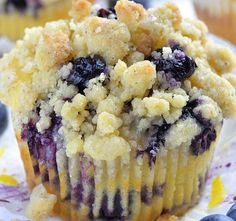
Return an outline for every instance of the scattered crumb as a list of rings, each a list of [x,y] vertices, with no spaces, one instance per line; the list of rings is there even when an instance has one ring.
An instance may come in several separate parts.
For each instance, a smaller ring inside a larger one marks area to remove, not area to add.
[[[30,201],[26,209],[26,215],[30,218],[36,221],[44,220],[46,218],[52,213],[54,206],[57,200],[57,198],[55,195],[51,194],[48,193],[42,184],[39,185],[33,189],[33,191],[30,197]]]

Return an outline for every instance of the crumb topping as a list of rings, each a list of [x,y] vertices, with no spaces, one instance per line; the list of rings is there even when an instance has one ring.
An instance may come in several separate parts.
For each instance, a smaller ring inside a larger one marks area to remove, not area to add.
[[[41,183],[40,185],[34,188],[32,192],[30,197],[30,201],[26,209],[26,213],[28,217],[34,220],[43,220],[47,218],[51,215],[52,215],[52,212],[57,200],[57,198],[55,195],[47,193],[46,189],[45,188]]]
[[[159,8],[146,10],[142,6],[131,1],[123,0],[118,1],[114,9],[102,9],[94,11],[91,0],[74,0],[71,12],[71,20],[63,20],[49,23],[44,27],[27,29],[23,40],[18,41],[15,48],[0,60],[0,99],[12,108],[16,127],[21,128],[24,124],[34,123],[38,134],[43,134],[51,128],[56,116],[61,119],[57,129],[68,157],[72,157],[78,153],[84,153],[97,160],[111,160],[129,153],[133,149],[137,150],[140,154],[149,153],[154,161],[159,147],[176,148],[185,143],[191,145],[193,154],[197,155],[208,149],[211,142],[215,140],[218,129],[222,124],[223,117],[232,117],[236,112],[236,104],[235,93],[236,77],[231,73],[236,64],[236,58],[230,50],[210,42],[207,38],[207,28],[201,21],[186,19],[181,17],[179,10],[174,4],[168,3]],[[176,137],[176,133],[184,135]],[[199,146],[205,147],[199,150]]]

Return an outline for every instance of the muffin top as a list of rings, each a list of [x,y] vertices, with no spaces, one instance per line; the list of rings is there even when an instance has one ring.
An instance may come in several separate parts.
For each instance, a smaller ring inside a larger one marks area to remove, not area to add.
[[[43,27],[37,27],[30,29],[26,29],[23,40],[18,41],[15,48],[0,60],[0,99],[12,108],[16,128],[21,129],[23,138],[29,138],[29,131],[35,131],[42,136],[49,131],[53,134],[56,127],[65,144],[68,157],[79,152],[84,152],[93,158],[99,160],[112,160],[129,152],[134,149],[140,154],[148,152],[150,156],[150,162],[155,159],[158,149],[162,146],[169,148],[176,148],[184,143],[189,144],[194,155],[198,155],[208,149],[211,143],[215,140],[221,126],[223,117],[232,117],[236,111],[236,103],[235,94],[236,78],[231,72],[236,64],[236,59],[232,52],[228,49],[210,42],[207,38],[207,28],[201,21],[182,18],[178,9],[175,5],[168,3],[158,8],[146,10],[142,6],[131,1],[123,0],[118,1],[114,9],[100,9],[92,5],[92,1],[82,0],[74,0],[70,11],[71,19],[48,23]]]

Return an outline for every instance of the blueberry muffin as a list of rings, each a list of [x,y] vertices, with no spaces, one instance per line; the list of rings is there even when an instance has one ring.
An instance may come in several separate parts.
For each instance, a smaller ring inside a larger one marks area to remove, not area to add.
[[[235,115],[236,109],[235,88],[235,78],[231,71],[236,66],[236,58],[229,49],[213,44],[206,37],[207,27],[200,21],[182,18],[178,9],[174,4],[168,3],[158,8],[145,10],[142,5],[126,0],[119,0],[114,9],[94,9],[89,2],[76,0],[70,12],[72,19],[48,23],[43,27],[27,29],[24,37],[9,54],[5,55],[0,62],[0,99],[12,108],[15,127],[30,189],[42,183],[49,193],[56,194],[58,199],[54,212],[68,220],[142,220],[153,221],[163,213],[181,214],[198,201],[214,151],[224,119]]]
[[[71,6],[71,1],[65,0],[0,0],[0,35],[8,37],[12,40],[17,40],[23,37],[24,31],[25,28],[30,27],[43,25],[47,22],[59,19],[64,19],[68,18],[68,12]]]
[[[210,31],[215,34],[227,39],[233,43],[236,44],[236,1],[234,0],[218,0],[217,2],[214,0],[204,1],[206,0],[193,0],[196,10],[197,14],[201,20],[202,19],[208,26]]]

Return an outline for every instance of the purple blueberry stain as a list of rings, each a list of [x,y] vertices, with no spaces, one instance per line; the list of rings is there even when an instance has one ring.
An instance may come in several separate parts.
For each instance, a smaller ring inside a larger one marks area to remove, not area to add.
[[[216,132],[214,128],[208,127],[210,128],[206,128],[202,129],[201,133],[196,136],[193,139],[191,143],[191,150],[193,154],[197,156],[202,154],[206,151],[209,150],[211,143],[216,140]]]
[[[20,183],[19,186],[12,186],[4,185],[0,185],[0,201],[3,202],[10,203],[14,201],[25,201],[29,200],[29,195],[28,188],[26,183]]]
[[[102,200],[101,205],[101,207],[99,213],[99,219],[107,220],[111,220],[115,219],[116,220],[121,220],[122,218],[123,209],[121,205],[121,196],[120,189],[117,189],[117,190],[114,197],[113,202],[114,207],[113,211],[110,211],[108,208],[108,196],[106,192],[107,191],[104,191]]]
[[[156,157],[160,149],[161,145],[164,145],[165,143],[165,134],[167,133],[171,126],[172,125],[168,124],[164,121],[162,125],[161,126],[153,124],[148,131],[148,136],[147,145],[143,148],[145,149],[139,149],[137,152],[137,156],[143,156],[144,154],[148,154],[149,158],[149,164],[151,168],[155,163],[156,161]]]
[[[29,148],[29,151],[31,155],[32,156],[36,159],[40,158],[39,157],[37,147],[39,143],[39,138],[36,126],[37,125],[30,120],[28,124],[24,124],[22,127],[21,139],[22,138],[25,142],[26,140]]]
[[[83,91],[88,85],[89,80],[99,76],[102,73],[107,73],[105,60],[100,56],[98,55],[93,55],[95,56],[80,57],[72,61],[73,66],[71,71],[69,75],[66,80],[68,83],[73,85],[79,88],[81,94]]]
[[[161,184],[163,185],[154,185],[153,188],[152,193],[153,191],[152,195],[153,193],[153,196],[157,196],[162,197],[164,193],[165,183]]]
[[[177,81],[173,76],[172,74],[168,72],[166,73],[162,71],[161,71],[157,73],[163,77],[161,78],[165,81],[163,83],[162,81],[161,87],[166,89],[171,88],[177,88],[181,87],[181,82]]]
[[[154,52],[153,52],[151,56],[147,58],[149,60],[156,65],[156,69],[157,73],[163,71],[164,73],[169,75],[177,81],[181,82],[190,77],[194,72],[196,68],[197,67],[195,62],[194,59],[186,55],[183,48],[178,45],[174,45],[171,47],[172,53],[166,58],[164,57],[163,52],[163,48],[159,49],[158,49]],[[173,82],[172,84],[177,84]]]
[[[199,99],[195,99],[187,103],[187,105],[183,108],[181,117],[179,118],[184,120],[190,117],[190,118],[194,118],[201,127],[201,132],[193,138],[190,147],[190,149],[193,155],[197,156],[203,153],[208,150],[209,150],[210,147],[212,142],[216,140],[216,131],[213,125],[210,120],[207,119],[202,116],[201,112],[196,112],[194,109],[203,102]]]
[[[83,187],[81,183],[77,184],[76,186],[72,187],[72,195],[76,200],[78,204],[79,207],[80,205],[80,204],[83,200]]]
[[[152,193],[148,191],[148,187],[147,186],[143,186],[141,189],[141,194],[140,192],[141,198],[141,202],[142,202],[148,205],[152,202]]]

